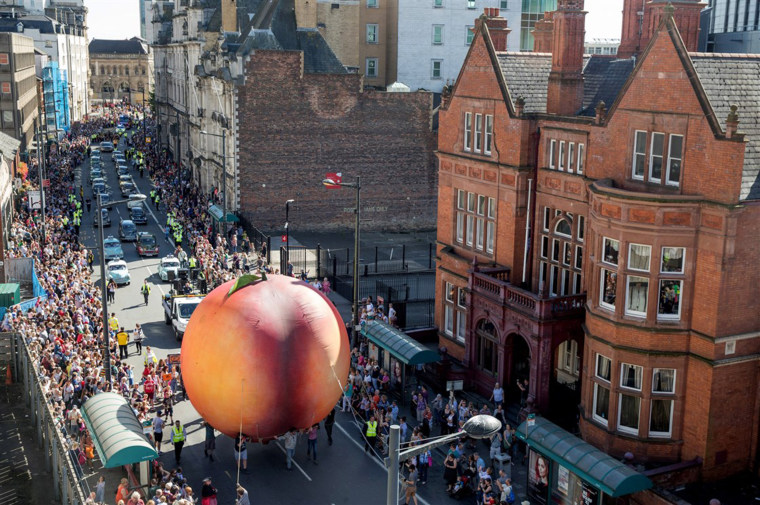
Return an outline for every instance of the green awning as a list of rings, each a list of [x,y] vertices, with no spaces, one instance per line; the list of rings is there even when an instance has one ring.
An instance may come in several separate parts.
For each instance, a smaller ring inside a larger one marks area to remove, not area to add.
[[[547,420],[537,416],[532,427],[527,426],[528,421],[523,422],[517,430],[517,437],[524,441],[532,448],[565,467],[611,497],[619,497],[651,488],[652,484],[650,479]]]
[[[381,321],[375,320],[373,321],[368,321],[361,330],[361,334],[372,341],[380,347],[386,350],[391,354],[404,363],[409,365],[413,365],[436,362],[440,360],[439,354],[424,347],[403,332]]]
[[[227,212],[226,219],[224,216],[224,210],[220,206],[216,205],[209,205],[208,212],[216,222],[238,222],[239,218],[235,215],[233,213]]]
[[[100,393],[86,401],[81,410],[83,417],[92,437],[101,460],[107,469],[154,459],[158,457],[158,453],[143,433],[143,428],[136,416],[124,397],[115,393]]]

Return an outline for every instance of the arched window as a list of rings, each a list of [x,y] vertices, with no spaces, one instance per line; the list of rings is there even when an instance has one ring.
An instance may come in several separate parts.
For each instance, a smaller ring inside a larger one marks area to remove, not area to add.
[[[127,77],[130,73],[129,67],[127,66],[125,66],[124,68],[124,72]]]
[[[498,375],[498,338],[496,329],[490,321],[483,319],[478,322],[475,333],[477,344],[477,360],[478,368],[494,376]]]
[[[138,90],[138,92],[144,92],[144,86],[143,82],[138,82],[137,88]]]
[[[113,75],[117,75],[117,67],[114,65],[112,68],[112,73]]]
[[[105,93],[113,93],[114,89],[111,83],[107,82],[103,84],[102,88],[102,92]]]
[[[100,73],[101,75],[105,75],[106,69],[105,67],[100,67]]]
[[[123,93],[126,93],[130,92],[130,87],[128,82],[122,82],[119,87],[119,91]]]
[[[550,296],[564,296],[582,293],[584,291],[582,283],[583,277],[583,237],[585,220],[584,216],[577,216],[544,206],[542,216],[543,220],[539,237],[539,282]]]

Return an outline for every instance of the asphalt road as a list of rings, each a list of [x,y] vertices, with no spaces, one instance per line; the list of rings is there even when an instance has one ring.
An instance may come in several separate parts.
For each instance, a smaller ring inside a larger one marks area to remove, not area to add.
[[[295,471],[287,471],[284,447],[280,441],[266,445],[248,444],[249,473],[240,475],[240,482],[249,492],[254,504],[291,504],[364,505],[385,504],[387,474],[379,459],[366,456],[359,441],[358,430],[350,414],[338,413],[333,435],[334,443],[329,447],[324,430],[320,430],[318,445],[318,466],[306,459],[306,439],[302,437],[297,446]],[[108,311],[116,313],[121,325],[131,331],[137,322],[142,325],[146,339],[142,347],[151,346],[159,358],[180,352],[180,345],[164,322],[161,295],[169,290],[169,285],[160,281],[156,272],[160,258],[174,250],[166,240],[159,224],[165,224],[165,214],[150,206],[148,225],[138,226],[138,231],[149,231],[155,234],[160,244],[159,257],[139,258],[133,243],[122,243],[132,280],[131,284],[118,288],[114,304],[109,304]],[[217,436],[217,460],[212,463],[203,456],[204,432],[199,415],[188,401],[181,401],[175,407],[175,419],[180,419],[186,428],[187,440],[182,453],[181,465],[190,485],[199,493],[203,477],[210,476],[218,489],[220,504],[233,504],[237,471],[233,453],[233,440],[223,435]],[[445,493],[441,465],[439,461],[431,470],[427,485],[419,487],[419,502],[423,505],[453,502]],[[96,211],[94,205],[92,212],[84,213],[80,236],[88,247],[96,246],[98,229],[92,226]],[[120,198],[118,179],[110,154],[103,156],[104,171],[115,200]],[[127,205],[121,204],[111,210],[112,226],[105,229],[105,235],[118,236],[119,218],[128,218]],[[165,442],[161,456],[166,468],[174,468],[174,457],[172,445]],[[132,176],[143,194],[149,194],[150,182],[146,175],[142,180],[134,169]],[[148,306],[144,305],[139,289],[146,277],[152,289]],[[89,181],[89,162],[85,162],[81,173],[86,196],[92,197]],[[139,374],[142,369],[142,357],[136,355],[134,351],[128,360]],[[99,282],[96,253],[95,281]],[[110,481],[107,494],[112,496]],[[120,148],[125,149],[123,141]]]

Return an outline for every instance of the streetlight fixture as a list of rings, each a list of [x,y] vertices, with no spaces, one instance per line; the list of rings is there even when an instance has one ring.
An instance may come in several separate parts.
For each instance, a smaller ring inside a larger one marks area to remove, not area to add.
[[[360,234],[360,191],[361,187],[360,180],[360,176],[356,176],[356,182],[350,183],[335,180],[328,178],[323,179],[322,183],[327,187],[333,187],[338,186],[343,187],[356,188],[355,227],[353,278],[353,303],[352,326],[352,348],[355,344],[357,335],[357,329],[359,318],[359,256]]]
[[[290,204],[294,202],[294,199],[290,199],[285,202],[286,212],[285,230],[286,232],[286,262],[285,264],[286,272],[284,273],[288,274],[287,270],[289,262],[289,244],[290,246],[289,237],[289,208]]]
[[[133,201],[142,201],[146,199],[145,195],[141,194],[135,198],[116,201],[103,204],[101,198],[102,193],[97,193],[97,205],[99,232],[99,239],[98,250],[100,258],[101,290],[101,297],[103,324],[103,338],[105,346],[105,357],[104,361],[107,384],[111,385],[112,376],[111,371],[110,342],[110,333],[108,323],[107,288],[105,265],[104,238],[102,210],[112,207],[116,205]]]
[[[210,133],[205,130],[201,130],[200,133],[204,135],[208,135],[220,138],[222,139],[222,155],[223,181],[223,209],[224,221],[226,224],[227,216],[227,182],[226,159],[226,130],[222,128],[222,133],[221,135],[213,133]]]
[[[434,438],[424,444],[413,446],[402,451],[400,447],[400,427],[394,424],[390,426],[389,443],[389,456],[387,462],[388,477],[387,486],[387,505],[397,505],[399,498],[399,466],[402,462],[426,451],[460,438],[463,433],[475,439],[487,438],[499,432],[502,427],[501,421],[491,415],[475,415],[463,424],[463,431]]]

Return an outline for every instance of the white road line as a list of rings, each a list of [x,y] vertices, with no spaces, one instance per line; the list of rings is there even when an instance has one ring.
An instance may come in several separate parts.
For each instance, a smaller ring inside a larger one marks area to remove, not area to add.
[[[349,440],[350,441],[361,450],[364,450],[363,446],[342,427],[337,421],[335,425],[340,431],[344,433]],[[374,455],[370,455],[371,459],[379,466],[387,472],[389,471],[382,462],[380,462]],[[417,496],[418,501],[424,505],[430,505],[430,503],[420,496],[418,491]],[[399,497],[402,497],[402,493],[399,491]]]
[[[311,482],[312,480],[311,478],[295,460],[296,459],[293,459],[292,464],[294,464],[305,477]],[[276,444],[282,451],[287,457],[287,452],[285,448],[281,445],[279,441],[277,441]]]

